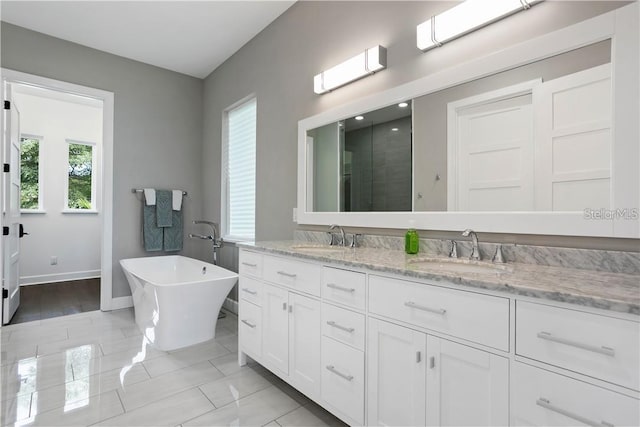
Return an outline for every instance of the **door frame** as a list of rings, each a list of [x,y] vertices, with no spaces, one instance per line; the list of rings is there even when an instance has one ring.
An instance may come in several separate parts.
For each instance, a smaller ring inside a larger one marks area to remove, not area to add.
[[[16,83],[98,99],[103,102],[103,125],[101,167],[100,172],[102,176],[101,225],[101,275],[100,298],[100,310],[107,311],[118,308],[122,308],[118,301],[114,302],[112,293],[113,265],[112,261],[113,231],[113,156],[114,134],[114,93],[100,89],[80,85],[21,72],[1,67],[0,72],[2,83]],[[4,84],[0,88],[0,93],[4,101]],[[4,133],[4,126],[2,122],[0,131]],[[2,255],[2,245],[0,245],[0,259]],[[2,180],[6,179],[3,175]]]

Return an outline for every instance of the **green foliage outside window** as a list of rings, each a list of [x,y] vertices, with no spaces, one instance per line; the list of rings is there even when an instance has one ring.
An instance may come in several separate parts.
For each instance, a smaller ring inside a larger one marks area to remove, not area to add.
[[[68,198],[68,208],[73,209],[92,209],[92,168],[93,148],[91,145],[79,144],[69,144]]]
[[[21,166],[20,172],[21,184],[20,205],[21,209],[39,209],[39,140],[31,138],[21,138],[21,152],[20,156]]]

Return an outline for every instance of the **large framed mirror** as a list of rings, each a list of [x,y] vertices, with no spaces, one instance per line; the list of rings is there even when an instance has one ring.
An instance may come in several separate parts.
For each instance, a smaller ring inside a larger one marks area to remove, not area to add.
[[[444,230],[472,229],[488,232],[623,237],[640,238],[638,211],[640,196],[640,147],[638,85],[638,3],[633,4],[490,55],[299,121],[298,223],[393,228],[407,228],[411,220],[418,228]]]

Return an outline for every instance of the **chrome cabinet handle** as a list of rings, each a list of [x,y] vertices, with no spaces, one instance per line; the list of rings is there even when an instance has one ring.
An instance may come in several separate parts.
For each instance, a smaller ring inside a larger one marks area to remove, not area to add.
[[[536,401],[536,405],[540,406],[546,409],[557,413],[580,422],[587,425],[595,427],[614,427],[613,424],[603,421],[600,422],[594,421],[582,416],[568,411],[551,404],[549,400],[541,397]]]
[[[243,291],[250,294],[255,295],[257,294],[257,292],[252,290],[248,288],[242,288]]]
[[[355,292],[357,290],[354,288],[348,288],[337,285],[332,283],[328,283],[326,286],[329,288],[346,292],[351,293]]]
[[[243,265],[250,267],[257,267],[257,264],[254,263],[242,262],[242,266]]]
[[[344,374],[335,369],[336,368],[332,365],[327,365],[326,368],[329,371],[348,381],[352,381],[354,377],[353,376]]]
[[[446,311],[445,309],[439,309],[423,306],[411,301],[409,301],[404,303],[404,305],[408,307],[413,308],[420,310],[437,314],[443,315],[447,312]]]
[[[603,346],[599,347],[594,345],[586,344],[564,338],[554,336],[550,333],[542,331],[537,334],[538,338],[562,344],[583,349],[589,351],[613,357],[615,356],[615,350],[611,348]]]
[[[422,352],[418,351],[416,353],[416,363],[420,363],[421,361],[421,353]]]
[[[255,328],[256,326],[256,324],[253,324],[248,321],[243,319],[242,321],[241,319],[242,323],[243,323],[252,328]]]
[[[326,321],[327,325],[331,326],[338,329],[351,333],[352,333],[356,330],[354,328],[350,328],[348,327],[342,326],[333,321]]]
[[[294,278],[298,275],[290,273],[289,273],[282,271],[277,271],[277,274],[288,277],[293,278]]]
[[[286,311],[287,309],[287,303],[285,302],[283,302],[282,307],[282,309]]]

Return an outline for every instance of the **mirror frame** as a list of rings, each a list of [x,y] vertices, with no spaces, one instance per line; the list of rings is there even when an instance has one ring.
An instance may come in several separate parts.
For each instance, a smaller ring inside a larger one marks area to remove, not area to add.
[[[639,52],[638,45],[639,3],[631,4],[482,57],[442,70],[419,79],[345,104],[299,121],[298,126],[298,180],[297,223],[313,225],[339,224],[343,226],[406,229],[410,224],[417,229],[455,231],[471,228],[477,232],[632,238],[640,238],[640,219],[637,214],[640,203],[640,111]],[[611,203],[612,209],[636,209],[636,219],[617,218],[604,220],[586,219],[583,212],[321,212],[308,211],[306,194],[307,178],[307,131],[336,121],[455,86],[608,39],[611,40],[612,87],[612,127],[612,186]]]

